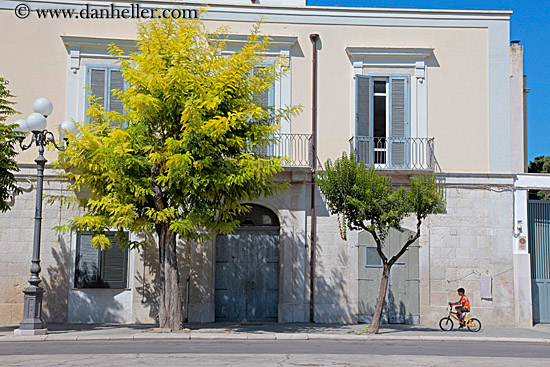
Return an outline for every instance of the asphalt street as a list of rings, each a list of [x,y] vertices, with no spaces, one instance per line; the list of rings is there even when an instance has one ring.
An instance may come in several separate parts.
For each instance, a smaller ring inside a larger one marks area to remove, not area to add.
[[[100,342],[96,341],[58,342],[18,342],[0,343],[0,366],[90,366],[98,363],[115,366],[156,366],[171,365],[202,366],[386,366],[438,366],[450,363],[458,363],[476,366],[550,366],[550,346],[545,344],[514,343],[464,342],[454,343],[450,342],[372,341],[363,342],[349,341],[215,341],[156,341],[120,341]]]

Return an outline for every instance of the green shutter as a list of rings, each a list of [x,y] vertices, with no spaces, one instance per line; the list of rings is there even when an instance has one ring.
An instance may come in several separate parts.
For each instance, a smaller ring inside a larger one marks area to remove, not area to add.
[[[118,112],[122,114],[124,111],[123,107],[122,100],[117,98],[113,92],[113,90],[119,90],[124,91],[124,82],[123,77],[121,72],[117,70],[111,69],[110,72],[110,84],[108,89],[110,94],[109,103],[109,110]]]
[[[409,80],[407,76],[390,76],[390,136],[391,140],[390,151],[390,155],[391,161],[390,166],[394,168],[406,168],[408,165],[408,139],[410,136],[410,127],[409,114],[410,105],[408,96],[409,84]]]
[[[85,288],[98,287],[100,283],[100,252],[91,246],[91,242],[92,234],[83,234],[79,233],[77,236],[77,252],[75,278],[75,288]]]

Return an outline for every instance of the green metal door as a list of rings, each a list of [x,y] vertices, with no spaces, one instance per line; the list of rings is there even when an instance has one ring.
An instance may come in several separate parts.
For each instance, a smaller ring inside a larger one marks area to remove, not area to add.
[[[279,233],[272,231],[246,230],[237,230],[234,234],[225,236],[221,235],[217,236],[216,243],[215,298],[215,321],[277,321],[278,313],[278,293],[279,273],[278,269]]]
[[[383,318],[384,323],[397,323],[418,324],[420,311],[419,292],[419,250],[418,243],[414,242],[405,253],[391,269]],[[359,318],[359,322],[371,322],[379,291],[382,272],[382,263],[377,253],[374,240],[368,232],[360,232],[359,237]],[[391,230],[385,242],[384,253],[389,257],[395,255],[407,240],[412,231],[400,232],[396,230]]]
[[[233,234],[216,236],[215,297],[215,321],[278,321],[279,286],[279,224],[278,219],[272,211],[259,205],[249,204],[253,209],[237,218],[241,224]]]
[[[550,323],[550,202],[539,200],[529,200],[528,205],[528,222],[529,250],[531,262],[532,295],[533,319],[534,323]]]

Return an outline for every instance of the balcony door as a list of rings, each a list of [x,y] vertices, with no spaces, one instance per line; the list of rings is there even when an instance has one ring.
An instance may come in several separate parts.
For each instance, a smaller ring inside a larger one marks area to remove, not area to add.
[[[410,84],[408,75],[373,75],[369,76],[357,75],[356,80],[357,101],[356,106],[356,136],[355,149],[360,159],[368,165],[373,165],[377,168],[388,169],[406,169],[410,167],[410,133],[411,129],[410,122]]]

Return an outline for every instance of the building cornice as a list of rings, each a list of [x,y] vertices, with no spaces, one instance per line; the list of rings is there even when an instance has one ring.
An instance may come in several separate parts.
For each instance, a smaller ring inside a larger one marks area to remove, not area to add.
[[[400,48],[378,47],[347,47],[346,51],[349,56],[353,58],[361,57],[380,58],[396,58],[400,59],[405,58],[428,58],[433,52],[434,48]]]
[[[180,1],[164,0],[148,0],[139,2],[140,6],[152,8],[180,6],[186,8],[197,8],[206,5],[209,12],[202,17],[206,19],[218,20],[220,12],[232,17],[239,18],[251,16],[256,18],[264,16],[267,23],[272,21],[267,18],[283,16],[300,20],[291,23],[305,23],[314,24],[318,22],[322,24],[356,24],[359,19],[376,19],[445,20],[498,20],[509,21],[512,11],[496,11],[432,9],[400,9],[378,8],[336,7],[250,4],[231,4],[213,1],[186,1],[183,5]],[[113,2],[102,0],[47,0],[37,1],[29,0],[25,2],[31,9],[42,8],[59,8],[82,7],[88,4],[97,7],[108,7],[112,4],[118,7],[128,7],[136,1],[130,0],[121,0]],[[13,10],[20,2],[0,0],[0,9],[8,9]],[[327,18],[321,20],[320,17]]]
[[[80,67],[80,62],[82,57],[107,58],[114,58],[108,51],[111,45],[115,45],[124,52],[129,52],[137,49],[136,40],[129,39],[113,38],[90,37],[84,36],[76,36],[62,35],[61,38],[66,48],[69,55],[69,64],[73,73],[76,73]]]
[[[96,37],[82,36],[74,36],[62,35],[61,37],[64,43],[67,48],[74,48],[78,47],[82,49],[84,48],[101,49],[106,49],[112,44],[124,50],[134,50],[137,48],[135,39],[107,38]]]
[[[225,34],[227,35],[213,36],[209,39],[212,41],[225,41],[226,44],[230,46],[241,47],[245,45],[248,42],[250,35],[240,34]],[[269,44],[270,48],[290,49],[297,41],[299,37],[293,36],[277,36],[269,35],[270,42]]]

